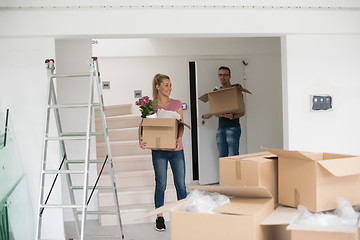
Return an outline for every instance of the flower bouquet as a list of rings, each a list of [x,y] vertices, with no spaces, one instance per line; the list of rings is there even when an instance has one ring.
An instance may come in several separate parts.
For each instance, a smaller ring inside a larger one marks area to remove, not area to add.
[[[134,103],[139,107],[142,114],[141,116],[142,118],[146,118],[146,116],[149,116],[155,114],[156,112],[155,108],[157,107],[158,103],[159,102],[151,100],[148,96],[144,96]]]

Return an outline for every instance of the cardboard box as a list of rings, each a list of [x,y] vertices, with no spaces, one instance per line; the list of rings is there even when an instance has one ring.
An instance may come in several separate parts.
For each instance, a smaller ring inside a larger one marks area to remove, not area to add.
[[[189,212],[183,210],[180,206],[173,209],[170,213],[170,234],[172,240],[200,240],[198,239],[215,240],[223,239],[230,240],[237,240],[241,239],[252,240],[271,240],[265,226],[264,228],[260,224],[274,209],[274,201],[270,192],[264,187],[245,187],[227,186],[211,185],[209,186],[199,186],[193,187],[199,190],[209,192],[217,192],[228,196],[232,196],[229,203],[218,207],[214,210],[216,214]]]
[[[267,217],[261,224],[265,226],[277,227],[273,235],[274,239],[281,240],[345,240],[358,240],[358,235],[359,225],[354,227],[348,226],[315,226],[296,224],[295,221],[298,215],[298,209],[281,206],[279,206],[276,210]]]
[[[238,87],[230,87],[232,88],[227,88],[214,91],[202,95],[199,99],[204,102],[209,102],[210,113],[214,115],[219,115],[225,113],[245,113],[245,106],[242,92],[251,94],[251,92],[244,88]]]
[[[219,158],[219,185],[238,186],[263,186],[267,188],[274,197],[275,206],[277,203],[277,191],[278,185],[277,178],[278,180],[277,169],[277,156],[268,152],[262,152],[258,153],[249,154]]]
[[[329,210],[337,208],[337,197],[343,197],[353,205],[360,204],[360,192],[357,190],[360,189],[360,157],[340,154],[326,153],[312,153],[296,151],[291,151],[275,149],[264,149],[278,156],[279,203],[287,206],[296,207],[300,204],[305,206],[309,211],[316,212]]]
[[[189,128],[191,128],[188,125],[177,119],[173,118],[144,118],[141,123],[143,140],[147,143],[145,148],[150,149],[165,150],[169,150],[176,149],[176,143],[178,135],[178,128],[180,124],[184,125]]]

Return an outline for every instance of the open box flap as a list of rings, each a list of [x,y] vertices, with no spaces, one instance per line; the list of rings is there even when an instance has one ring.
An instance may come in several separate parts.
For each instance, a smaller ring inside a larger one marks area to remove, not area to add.
[[[315,160],[306,154],[306,153],[298,151],[293,151],[277,149],[264,148],[264,150],[265,150],[274,154],[278,156],[279,157],[291,158],[305,160],[309,160],[313,161]]]
[[[267,198],[230,198],[230,203],[219,206],[212,211],[220,213],[224,214],[249,215],[254,215],[269,205],[270,203],[273,208],[273,199]]]
[[[309,225],[305,225],[293,223],[288,226],[287,226],[286,230],[301,231],[308,231],[325,232],[329,232],[348,233],[354,233],[358,231],[358,230],[357,226],[322,226],[316,225],[318,226]]]
[[[266,187],[260,186],[239,186],[207,185],[189,185],[188,187],[189,189],[210,192],[217,192],[217,193],[229,196],[237,197],[252,198],[270,198],[274,197],[272,195]]]
[[[250,91],[242,87],[238,87],[237,85],[237,89],[238,88],[243,92],[250,94],[252,94]]]
[[[183,120],[178,120],[179,124],[181,124],[187,127],[187,128],[191,129],[191,127],[187,124],[182,121]]]
[[[266,218],[262,221],[261,225],[287,225],[291,223],[296,219],[298,215],[298,211],[296,208],[292,208],[283,206],[279,206]]]
[[[171,127],[173,126],[173,122],[172,119],[174,118],[143,118],[142,121],[141,126],[152,126],[167,127]],[[191,127],[187,124],[180,120],[176,119],[177,122],[178,120],[178,123],[183,125],[189,128],[190,129]]]
[[[208,93],[205,94],[200,97],[199,96],[199,100],[203,101],[204,103],[208,102]]]
[[[170,127],[175,126],[173,125],[176,120],[174,117],[174,119],[164,118],[144,118],[143,117],[141,126],[157,126],[166,127]]]
[[[328,171],[335,176],[340,177],[345,176],[356,175],[360,174],[360,157],[351,157],[347,158],[339,158],[337,159],[321,160],[317,162]]]
[[[255,161],[257,161],[261,158],[268,159],[268,160],[270,159],[277,158],[277,156],[271,153],[267,152],[257,152],[259,153],[248,154],[232,156],[219,158],[219,159],[224,160],[234,161],[239,160],[250,160],[255,159]]]
[[[277,160],[278,157],[276,155],[272,154],[267,154],[269,155],[260,156],[256,157],[246,158],[241,159],[241,161],[258,162],[268,162],[273,160]]]
[[[182,199],[175,202],[170,203],[166,203],[164,206],[154,209],[156,210],[151,211],[140,217],[134,220],[137,221],[142,220],[142,219],[154,216],[161,213],[169,212],[173,210],[181,208],[186,202],[186,199]]]

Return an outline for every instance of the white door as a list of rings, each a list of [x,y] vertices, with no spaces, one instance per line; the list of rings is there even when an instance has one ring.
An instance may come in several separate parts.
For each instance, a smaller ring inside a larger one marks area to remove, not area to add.
[[[198,99],[197,104],[198,114],[197,118],[198,122],[197,124],[198,128],[198,147],[199,179],[199,184],[211,184],[219,182],[219,166],[218,153],[216,141],[216,133],[218,125],[218,118],[214,116],[210,119],[204,120],[200,117],[203,115],[209,113],[209,103],[204,103]],[[219,66],[226,66],[230,68],[231,72],[231,84],[239,83],[246,88],[244,84],[243,65],[242,60],[195,60],[196,66],[197,95],[197,99],[204,94],[211,91],[216,87],[222,87],[217,77]],[[242,132],[240,142],[240,154],[246,154],[246,135],[245,116],[240,119],[240,121]]]

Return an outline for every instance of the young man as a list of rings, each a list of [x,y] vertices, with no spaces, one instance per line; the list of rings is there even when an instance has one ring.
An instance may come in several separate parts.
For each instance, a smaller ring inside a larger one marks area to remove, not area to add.
[[[245,115],[242,113],[234,114],[232,113],[226,113],[218,116],[219,120],[218,129],[216,135],[216,139],[219,155],[219,157],[225,157],[230,156],[239,155],[239,146],[240,142],[241,130],[239,118]],[[239,84],[231,84],[230,79],[231,81],[231,71],[228,67],[222,66],[218,70],[218,78],[221,84],[221,88],[229,88],[235,86],[242,86]],[[212,118],[212,114],[206,114],[201,117],[204,119]]]

